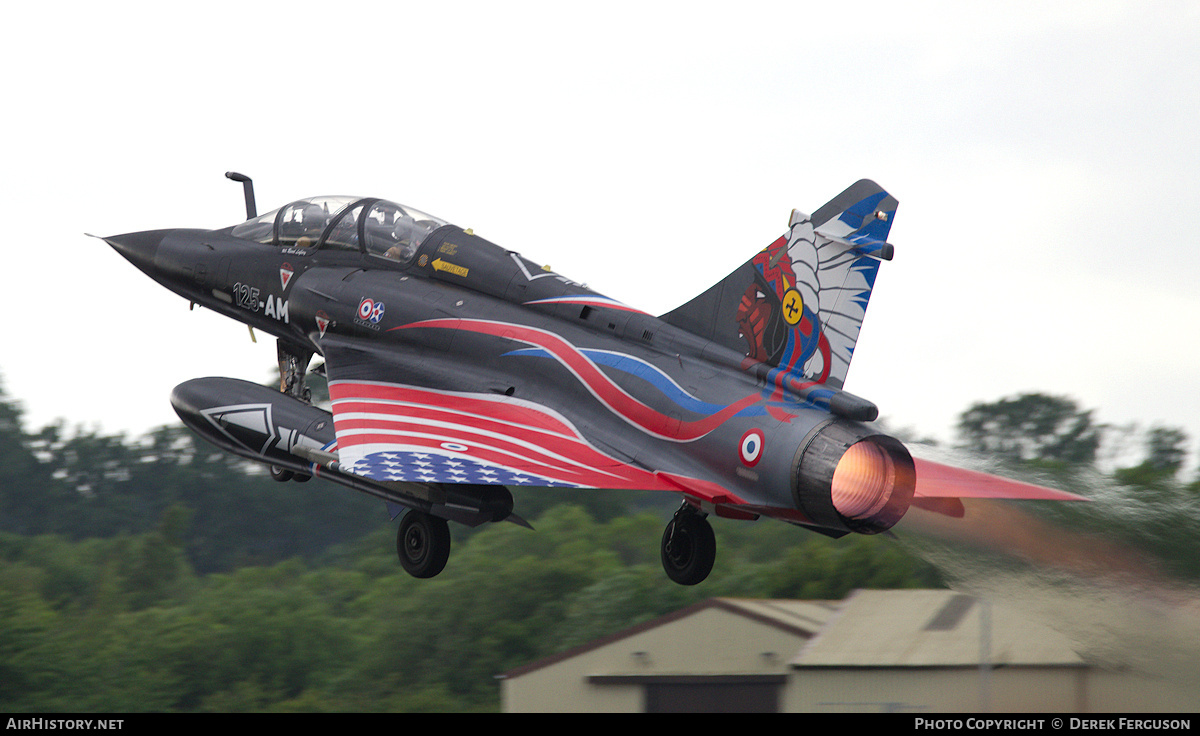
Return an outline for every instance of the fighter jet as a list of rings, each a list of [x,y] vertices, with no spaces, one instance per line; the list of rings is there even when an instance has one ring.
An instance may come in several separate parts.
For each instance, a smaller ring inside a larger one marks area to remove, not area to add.
[[[963,497],[1079,500],[1071,494],[915,459],[901,442],[876,428],[877,407],[843,388],[878,270],[895,252],[887,241],[898,201],[871,180],[858,181],[810,215],[792,211],[787,231],[722,280],[675,310],[657,317],[617,301],[438,217],[398,203],[371,197],[321,196],[302,199],[258,216],[250,178],[229,171],[244,187],[247,221],[218,230],[176,229],[135,232],[103,239],[148,276],[192,303],[218,312],[277,338],[280,390],[230,378],[197,378],[175,387],[170,401],[186,425],[222,449],[268,466],[275,481],[323,478],[384,500],[402,515],[396,549],[405,571],[421,579],[435,576],[447,565],[451,544],[448,521],[471,525],[507,521],[529,526],[514,510],[510,487],[661,490],[683,497],[661,540],[661,560],[670,580],[692,586],[707,578],[717,551],[709,516],[746,521],[766,516],[835,537],[888,531],[913,505],[953,516],[963,514]],[[330,407],[314,405],[305,379],[316,354],[329,385]]]

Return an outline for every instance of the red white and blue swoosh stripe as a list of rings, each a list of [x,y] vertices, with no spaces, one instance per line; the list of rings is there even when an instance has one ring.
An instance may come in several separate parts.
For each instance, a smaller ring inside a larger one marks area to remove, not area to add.
[[[638,378],[657,389],[663,396],[679,407],[693,413],[709,415],[720,411],[726,406],[706,402],[693,395],[681,386],[667,373],[645,360],[620,352],[596,349],[580,348],[578,351],[598,365],[608,367]],[[519,357],[554,358],[548,352],[541,348],[523,348],[503,354],[507,356]],[[762,407],[750,407],[740,412],[740,416],[757,416],[766,413]]]
[[[707,435],[744,409],[760,402],[762,398],[756,394],[749,395],[706,416],[693,421],[686,421],[664,414],[633,397],[606,375],[594,361],[570,343],[555,333],[531,327],[487,320],[465,319],[434,319],[409,324],[391,329],[439,328],[465,330],[491,335],[539,347],[565,367],[604,407],[632,426],[653,437],[674,442],[690,442]]]
[[[330,386],[340,464],[348,472],[375,480],[438,483],[470,483],[679,491],[680,487],[651,472],[624,463],[592,446],[569,421],[554,411],[534,403],[502,396],[441,391],[381,382],[333,381]]]
[[[568,304],[607,308],[644,314],[642,310],[631,307],[611,298],[599,295],[584,295],[565,296],[539,299],[524,302],[525,306],[539,305]]]

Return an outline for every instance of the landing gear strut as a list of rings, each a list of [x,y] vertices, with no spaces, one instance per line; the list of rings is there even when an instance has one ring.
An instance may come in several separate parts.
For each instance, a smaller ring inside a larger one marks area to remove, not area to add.
[[[451,539],[447,520],[416,510],[409,510],[402,519],[397,534],[397,551],[402,567],[411,575],[417,578],[432,578],[442,571],[448,560],[451,544]]]
[[[313,352],[287,343],[280,339],[277,343],[277,358],[281,381],[279,391],[311,404],[311,391],[305,386],[305,378]],[[294,480],[298,482],[305,482],[311,478],[309,474],[271,465],[269,469],[272,479],[279,482]]]
[[[313,351],[290,344],[279,338],[277,342],[277,358],[281,380],[280,391],[307,403],[311,403],[311,391],[306,387],[305,380],[309,363],[313,355]]]
[[[664,569],[670,579],[681,585],[694,585],[703,581],[711,571],[716,557],[715,536],[705,514],[696,510],[686,500],[667,525],[662,538],[661,549],[661,558]]]

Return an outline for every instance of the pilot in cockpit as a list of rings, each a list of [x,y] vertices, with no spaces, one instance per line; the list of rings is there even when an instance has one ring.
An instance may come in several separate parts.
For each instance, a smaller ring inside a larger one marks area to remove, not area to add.
[[[412,257],[421,239],[416,223],[405,213],[399,212],[396,217],[391,232],[391,238],[396,244],[387,250],[386,257],[401,261],[406,261]]]
[[[322,206],[310,202],[300,210],[287,213],[291,217],[285,217],[280,226],[280,240],[285,243],[294,242],[297,247],[307,248],[315,245],[325,229],[328,219],[328,214]]]
[[[406,263],[413,258],[424,239],[434,230],[444,224],[424,214],[414,210],[410,211],[391,202],[379,201],[372,206],[364,218],[365,249],[368,253]]]

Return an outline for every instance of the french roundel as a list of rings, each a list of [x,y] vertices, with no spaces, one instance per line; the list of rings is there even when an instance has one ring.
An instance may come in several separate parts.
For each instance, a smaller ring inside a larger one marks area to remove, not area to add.
[[[359,318],[366,320],[370,318],[374,309],[374,301],[369,298],[364,298],[361,302],[358,311]]]
[[[739,450],[742,463],[747,466],[752,467],[756,465],[761,458],[764,445],[764,437],[761,431],[757,429],[752,429],[744,434],[741,439]]]

